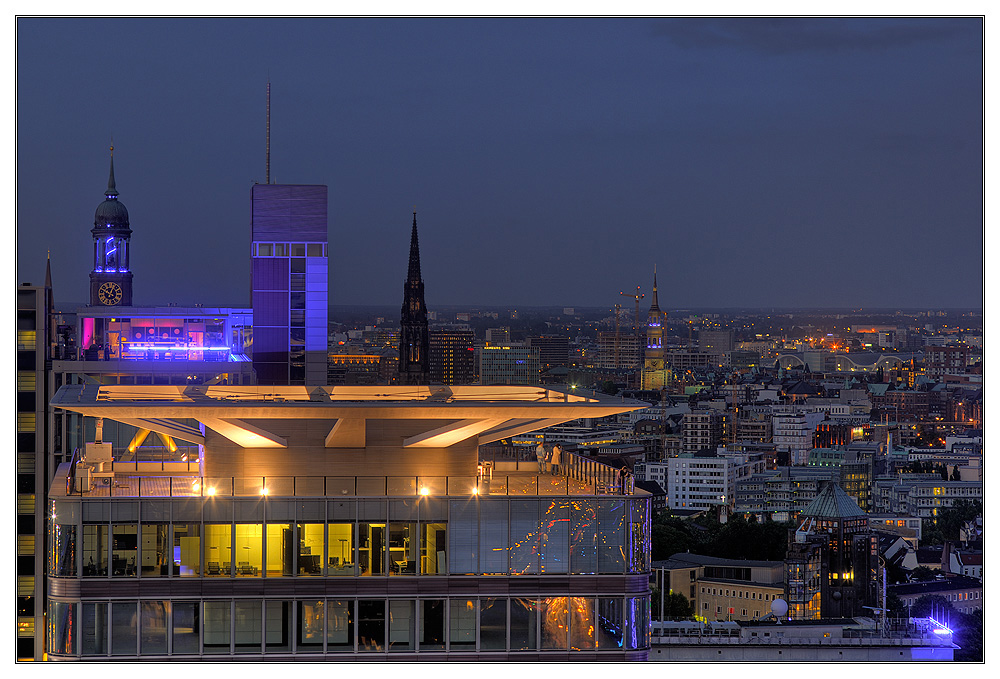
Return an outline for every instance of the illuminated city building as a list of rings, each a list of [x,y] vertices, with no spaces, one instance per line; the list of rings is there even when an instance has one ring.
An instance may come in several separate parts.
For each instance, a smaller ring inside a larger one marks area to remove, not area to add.
[[[879,575],[877,534],[870,530],[867,513],[835,482],[828,482],[815,498],[798,516],[798,527],[790,532],[785,579],[789,617],[794,620],[853,617],[863,615],[878,604],[876,585]]]
[[[429,354],[429,343],[427,309],[424,299],[424,283],[421,276],[416,215],[414,211],[412,225],[407,278],[404,284],[404,295],[401,310],[401,324],[398,371],[400,381],[405,384],[424,385],[430,381]]]
[[[561,476],[482,467],[478,446],[552,424],[631,411],[646,404],[530,387],[356,387],[123,386],[67,385],[53,397],[52,405],[95,422],[81,457],[58,466],[49,496],[47,650],[52,660],[356,660],[645,660],[649,649],[649,495],[614,485],[604,466],[567,453]],[[176,440],[178,450],[155,461],[137,461],[125,447],[106,442],[104,432],[113,421]]]
[[[501,385],[525,385],[538,384],[540,380],[540,367],[539,350],[537,346],[532,347],[521,344],[510,344],[508,345],[493,345],[482,347],[479,352],[479,369],[480,383],[484,385],[494,384]]]
[[[660,310],[658,304],[657,283],[655,271],[654,272],[653,297],[648,316],[646,336],[646,346],[644,354],[644,365],[641,382],[641,388],[648,390],[661,390],[669,387],[670,375],[670,370],[664,359],[663,333],[667,318],[667,313]]]
[[[95,212],[94,226],[91,232],[94,240],[93,265],[90,275],[90,305],[95,306],[128,306],[132,304],[132,274],[129,261],[129,243],[131,232],[127,208],[118,199],[114,171],[112,146],[112,153],[109,178],[104,201],[100,203]]]
[[[327,187],[323,185],[254,184],[251,193],[251,282],[254,319],[253,346],[253,364],[258,384],[325,384],[327,377],[328,260],[327,211]]]
[[[429,377],[430,383],[452,385],[472,384],[475,380],[475,361],[474,332],[470,330],[435,329],[429,331],[428,337]]]

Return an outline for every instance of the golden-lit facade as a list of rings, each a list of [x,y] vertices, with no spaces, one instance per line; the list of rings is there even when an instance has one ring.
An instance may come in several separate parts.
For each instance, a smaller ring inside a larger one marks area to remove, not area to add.
[[[226,659],[337,660],[384,657],[405,660],[643,660],[649,648],[649,497],[609,491],[568,462],[562,476],[479,471],[477,445],[550,423],[631,409],[634,405],[536,388],[422,387],[162,388],[82,388],[59,391],[53,405],[120,425],[110,440],[97,443],[110,426],[100,429],[82,459],[61,466],[50,494],[48,652],[51,659],[218,660]],[[179,443],[172,459],[147,460],[129,427],[170,434]],[[114,460],[102,461],[100,444],[114,450]]]

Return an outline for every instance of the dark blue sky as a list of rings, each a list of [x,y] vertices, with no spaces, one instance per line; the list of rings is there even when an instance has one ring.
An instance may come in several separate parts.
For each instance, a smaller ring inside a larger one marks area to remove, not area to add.
[[[648,292],[657,265],[661,306],[971,307],[983,304],[982,23],[980,19],[706,19],[20,19],[17,23],[17,281],[42,282],[47,248],[51,249],[56,300],[85,302],[92,244],[89,230],[107,182],[109,142],[114,137],[117,187],[131,217],[135,304],[248,304],[249,194],[253,181],[264,181],[265,86],[272,82],[271,173],[276,182],[328,184],[331,304],[400,304],[406,268],[411,210],[417,208],[427,304],[611,306],[638,283]]]

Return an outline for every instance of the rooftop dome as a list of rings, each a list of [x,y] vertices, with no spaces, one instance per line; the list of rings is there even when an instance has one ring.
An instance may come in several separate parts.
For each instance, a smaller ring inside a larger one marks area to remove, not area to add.
[[[115,184],[113,161],[112,155],[108,186],[105,193],[106,199],[99,204],[95,212],[95,229],[103,229],[109,226],[124,229],[129,229],[129,219],[127,209],[118,199],[118,194]]]

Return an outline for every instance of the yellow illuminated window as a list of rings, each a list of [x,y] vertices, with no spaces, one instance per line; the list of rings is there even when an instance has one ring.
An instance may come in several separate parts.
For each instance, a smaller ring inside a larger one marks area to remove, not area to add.
[[[30,392],[35,390],[36,386],[36,374],[32,371],[18,371],[17,376],[17,390],[20,392]]]
[[[17,413],[17,431],[19,432],[30,433],[35,431],[36,419],[35,413]]]
[[[35,349],[36,339],[36,331],[32,330],[23,330],[17,332],[17,350],[30,350]]]

